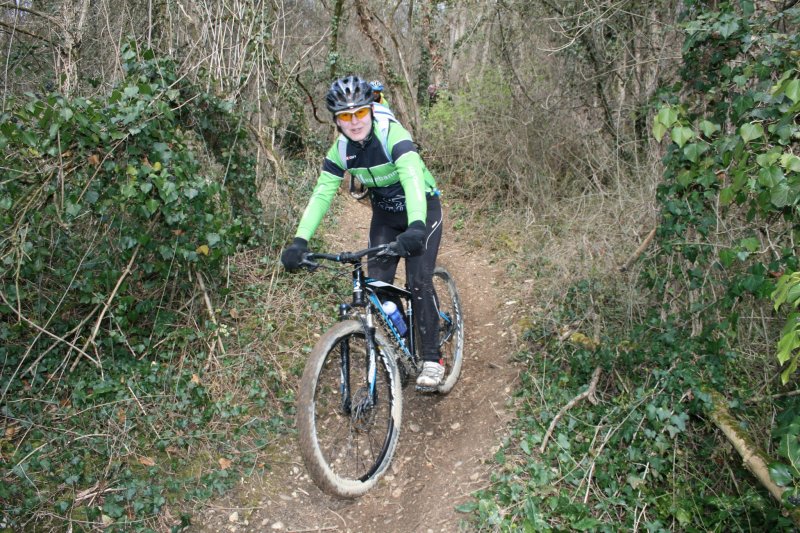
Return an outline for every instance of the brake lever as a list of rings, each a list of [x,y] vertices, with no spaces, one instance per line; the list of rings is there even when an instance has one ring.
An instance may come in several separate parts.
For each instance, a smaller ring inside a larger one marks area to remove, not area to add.
[[[395,248],[396,242],[394,241],[388,244],[387,244],[385,248],[381,251],[376,254],[376,257],[384,256],[391,257],[403,257]]]
[[[318,269],[321,265],[320,264],[310,260],[307,256],[311,254],[305,254],[300,262],[300,266],[305,268],[311,272],[313,272]]]

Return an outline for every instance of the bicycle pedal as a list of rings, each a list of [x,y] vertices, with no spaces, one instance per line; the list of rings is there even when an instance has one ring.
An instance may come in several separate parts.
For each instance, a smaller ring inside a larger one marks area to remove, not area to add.
[[[418,392],[427,393],[434,393],[438,392],[438,386],[430,387],[416,385],[414,389]]]

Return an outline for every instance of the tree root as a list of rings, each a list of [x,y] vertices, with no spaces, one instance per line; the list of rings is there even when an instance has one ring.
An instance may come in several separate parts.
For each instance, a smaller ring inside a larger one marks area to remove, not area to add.
[[[579,394],[565,405],[561,409],[553,419],[550,424],[540,447],[539,452],[544,453],[548,442],[559,420],[563,417],[566,412],[582,400],[587,399],[593,404],[597,404],[597,400],[595,396],[596,388],[601,372],[601,367],[596,367],[593,373],[587,390]]]

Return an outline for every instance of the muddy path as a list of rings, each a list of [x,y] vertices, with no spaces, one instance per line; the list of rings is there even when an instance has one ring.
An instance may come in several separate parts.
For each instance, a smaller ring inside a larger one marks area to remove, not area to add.
[[[222,531],[239,532],[275,531],[298,532],[325,531],[360,532],[450,532],[465,528],[464,516],[454,508],[469,500],[473,492],[488,485],[494,464],[492,458],[506,430],[510,414],[506,406],[519,370],[509,360],[513,344],[509,316],[512,308],[496,280],[501,279],[498,267],[489,263],[483,254],[474,252],[447,224],[438,261],[449,269],[456,280],[465,313],[466,331],[465,357],[461,377],[454,390],[447,396],[417,394],[411,386],[404,390],[404,412],[398,448],[390,471],[373,491],[357,500],[341,500],[324,495],[310,480],[300,457],[295,436],[286,436],[270,462],[271,470],[260,475],[242,480],[240,486],[223,499],[210,502],[195,514],[190,531],[206,533]],[[369,215],[368,206],[340,197],[345,204],[338,225],[325,235],[332,249],[353,249],[353,243],[366,243]]]

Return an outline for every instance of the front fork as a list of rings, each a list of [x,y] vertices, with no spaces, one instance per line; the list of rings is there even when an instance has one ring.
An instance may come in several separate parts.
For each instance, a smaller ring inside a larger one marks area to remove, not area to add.
[[[359,317],[365,329],[367,349],[367,365],[366,385],[369,392],[367,404],[359,407],[370,407],[376,403],[377,399],[376,389],[377,371],[377,351],[375,343],[375,331],[369,307],[367,307],[366,315]],[[349,415],[352,411],[352,391],[350,385],[350,341],[346,338],[340,341],[340,389],[342,401],[342,411]],[[339,307],[340,321],[348,318],[351,305],[342,303]]]

